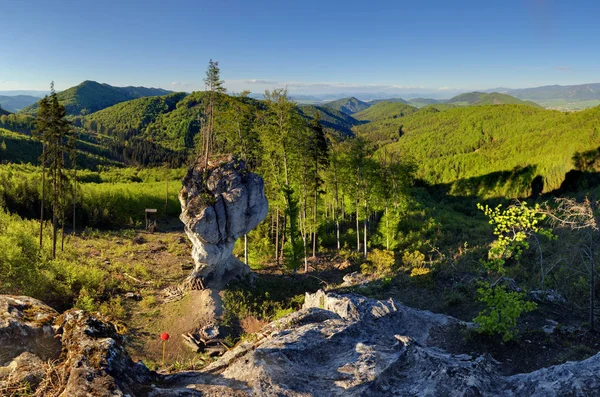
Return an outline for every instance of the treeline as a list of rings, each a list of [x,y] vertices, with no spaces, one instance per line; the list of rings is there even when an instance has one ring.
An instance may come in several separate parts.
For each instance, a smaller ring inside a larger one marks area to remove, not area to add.
[[[179,189],[179,181],[184,173],[183,169],[167,170],[163,168],[139,170],[127,168],[123,169],[113,169],[101,172],[92,172],[85,170],[77,172],[77,196],[75,202],[75,207],[69,206],[65,214],[70,228],[74,209],[76,214],[76,228],[80,229],[88,227],[109,229],[138,227],[144,224],[145,208],[157,208],[161,217],[165,215],[165,208],[169,217],[177,217],[180,212],[180,205],[177,196]],[[41,168],[28,165],[5,165],[0,168],[0,206],[11,212],[30,219],[39,219],[41,207]],[[44,209],[46,214],[51,214],[51,204],[46,201]],[[167,185],[166,180],[173,181],[167,196]]]

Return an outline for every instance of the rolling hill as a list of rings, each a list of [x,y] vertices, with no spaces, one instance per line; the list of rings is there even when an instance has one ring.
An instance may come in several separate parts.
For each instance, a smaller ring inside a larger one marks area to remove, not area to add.
[[[431,98],[413,98],[408,100],[408,103],[413,106],[418,107],[424,107],[429,105],[442,103],[445,101]]]
[[[521,105],[489,105],[481,106],[460,107],[440,112],[419,112],[401,119],[387,119],[388,124],[379,124],[377,129],[365,132],[364,128],[373,128],[372,123],[354,128],[358,134],[387,136],[388,142],[381,150],[412,158],[418,168],[417,176],[430,184],[446,184],[452,194],[459,195],[518,197],[529,196],[535,188],[545,193],[560,188],[568,172],[576,168],[573,159],[577,154],[596,150],[600,145],[600,131],[596,122],[600,117],[600,106],[573,114]],[[398,133],[400,127],[403,133]]]
[[[409,104],[409,102],[401,98],[386,98],[384,99],[377,99],[369,101],[368,103],[372,105],[382,102],[397,102],[405,104]]]
[[[381,101],[359,112],[353,114],[352,117],[358,120],[369,121],[375,121],[387,118],[394,118],[403,117],[418,111],[418,108],[401,102],[395,102]]]
[[[446,103],[462,106],[496,105],[503,104],[522,104],[537,107],[541,107],[538,104],[530,101],[524,101],[506,94],[496,93],[471,92],[458,95],[446,101]]]
[[[359,112],[371,106],[370,102],[365,102],[358,99],[354,97],[344,98],[323,104],[320,106],[327,108],[347,114],[351,114]]]
[[[135,87],[116,87],[92,81],[85,81],[78,85],[70,88],[57,94],[60,101],[65,107],[68,115],[78,115],[84,113],[92,113],[97,111],[119,103],[143,97],[166,95],[172,92],[157,88]],[[39,105],[36,103],[21,110],[22,113],[35,114]]]
[[[37,102],[41,98],[27,95],[20,95],[10,96],[0,95],[0,107],[13,113],[17,112],[20,110]]]
[[[0,106],[0,116],[5,115],[9,115],[10,113],[10,112],[4,109]]]

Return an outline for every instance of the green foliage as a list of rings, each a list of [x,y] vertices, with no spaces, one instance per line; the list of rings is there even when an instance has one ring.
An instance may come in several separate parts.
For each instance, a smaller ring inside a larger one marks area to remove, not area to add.
[[[397,271],[397,268],[394,253],[393,251],[386,250],[382,250],[375,248],[370,253],[368,261],[361,265],[361,270],[363,274],[375,276],[380,278],[391,277],[395,275]]]
[[[357,134],[387,145],[379,151],[385,150],[413,159],[418,166],[415,176],[431,184],[446,184],[449,193],[457,196],[502,197],[510,198],[528,196],[535,193],[551,191],[560,187],[568,171],[574,168],[572,158],[576,153],[597,148],[600,137],[597,126],[600,111],[600,107],[570,114],[520,105],[499,105],[449,109],[441,112],[426,112],[422,110],[402,119],[383,119],[354,128]],[[398,131],[402,126],[403,135],[398,138]]]
[[[418,251],[405,251],[402,257],[402,261],[404,265],[410,268],[419,268],[423,267],[425,260],[425,255]]]
[[[543,228],[538,225],[546,216],[540,212],[539,204],[532,208],[523,203],[503,210],[500,204],[495,208],[478,204],[478,208],[488,216],[490,224],[494,225],[494,234],[497,238],[492,244],[489,251],[487,260],[483,260],[482,263],[491,275],[496,275],[496,278],[486,283],[482,282],[478,290],[478,300],[488,306],[473,319],[478,326],[478,332],[490,334],[497,333],[506,341],[514,338],[517,332],[516,326],[517,320],[522,313],[532,311],[538,306],[534,303],[526,301],[525,294],[514,291],[507,291],[501,282],[506,273],[506,263],[508,259],[514,262],[518,262],[524,251],[529,248],[529,238],[535,233],[552,238],[552,232]]]
[[[517,335],[517,319],[524,313],[535,310],[537,306],[534,302],[527,302],[523,293],[512,291],[507,291],[502,285],[491,286],[483,282],[477,292],[479,296],[478,300],[486,304],[487,308],[472,320],[478,325],[477,331],[488,335],[501,334],[504,341],[512,340]]]
[[[390,118],[395,119],[410,115],[418,111],[416,107],[399,102],[395,102],[381,101],[357,113],[353,114],[353,117],[358,120],[375,121]]]
[[[488,260],[482,261],[486,269],[497,273],[503,277],[506,273],[505,264],[508,259],[515,261],[519,260],[524,250],[529,248],[529,238],[534,232],[552,239],[553,234],[551,230],[543,228],[539,226],[540,222],[544,220],[547,215],[540,213],[540,206],[536,205],[532,208],[528,207],[526,201],[517,205],[513,205],[504,210],[500,204],[495,208],[478,204],[478,208],[483,211],[489,219],[489,223],[494,226],[494,234],[497,238],[492,244],[488,256]]]

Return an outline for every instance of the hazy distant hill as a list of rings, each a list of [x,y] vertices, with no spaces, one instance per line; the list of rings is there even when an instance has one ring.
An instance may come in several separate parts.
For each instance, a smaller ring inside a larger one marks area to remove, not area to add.
[[[534,102],[521,100],[512,96],[506,94],[496,93],[471,92],[458,95],[445,102],[447,103],[462,106],[492,105],[509,104],[523,104],[538,107],[542,107]]]
[[[383,99],[377,99],[369,101],[368,103],[372,105],[382,102],[397,102],[405,104],[409,104],[409,102],[401,98],[385,98]]]
[[[328,108],[333,110],[343,112],[341,113],[351,114],[359,112],[371,106],[371,104],[367,102],[362,101],[354,97],[344,98],[329,102],[323,104],[322,107]]]
[[[409,100],[408,99],[408,103],[413,106],[419,107],[423,107],[429,105],[442,103],[445,101],[431,98],[413,98]]]
[[[541,101],[561,99],[572,101],[582,101],[600,99],[600,83],[595,83],[593,84],[588,84],[564,86],[556,85],[545,86],[533,88],[517,89],[512,89],[507,91],[508,94],[521,99],[526,99],[536,101]]]
[[[12,96],[0,95],[0,106],[4,109],[14,113],[24,108],[37,102],[41,98],[37,97],[28,95],[18,95]]]
[[[419,110],[416,107],[400,102],[381,101],[373,105],[368,108],[354,114],[352,116],[358,120],[370,121],[374,121],[387,118],[395,118],[402,117],[414,113]]]
[[[68,114],[73,115],[81,114],[84,110],[88,113],[92,113],[97,111],[119,103],[143,97],[166,95],[173,92],[157,88],[135,87],[115,87],[107,84],[103,84],[93,81],[85,81],[80,84],[58,93],[58,98],[65,107]],[[21,110],[21,112],[32,114],[36,113],[39,105],[36,103]]]

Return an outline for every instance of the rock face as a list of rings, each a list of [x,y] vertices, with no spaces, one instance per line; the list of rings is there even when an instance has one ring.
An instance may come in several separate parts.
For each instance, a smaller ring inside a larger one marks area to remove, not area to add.
[[[268,396],[562,396],[566,395],[595,396],[600,389],[600,354],[581,362],[569,363],[509,377],[499,375],[498,364],[489,356],[452,355],[437,345],[435,335],[457,325],[468,325],[454,318],[408,307],[392,300],[380,301],[356,295],[338,295],[320,291],[315,294],[307,294],[304,309],[270,324],[264,328],[258,341],[239,345],[198,374],[174,375],[165,379],[164,387],[191,387],[201,390],[209,384],[245,395]]]
[[[80,310],[70,310],[61,315],[41,302],[28,297],[0,295],[0,363],[0,395],[10,394],[11,387],[27,384],[41,396],[112,396],[139,395],[154,378],[149,370],[140,363],[136,364],[129,358],[123,346],[124,338],[116,332],[114,326],[101,317],[88,314]]]
[[[39,394],[69,396],[303,396],[597,396],[600,389],[600,353],[584,361],[568,363],[508,377],[499,375],[498,364],[488,356],[453,355],[443,350],[435,336],[455,326],[468,325],[454,318],[408,307],[392,300],[380,301],[356,295],[339,295],[320,291],[314,294],[307,294],[304,308],[266,326],[253,342],[241,343],[201,371],[188,371],[166,376],[149,371],[140,363],[133,363],[123,348],[123,338],[103,318],[73,309],[59,316],[45,305],[29,298],[0,296],[0,307],[9,311],[0,313],[0,335],[19,339],[13,331],[23,332],[23,337],[41,332],[58,335],[62,345],[62,353],[55,370],[62,375],[54,378],[55,390]],[[35,362],[42,366],[43,360],[34,352],[17,350],[9,364],[0,368],[0,396],[3,390],[3,373],[21,367],[20,375],[38,379],[44,375],[35,370]],[[51,316],[53,321],[51,329],[43,330]]]
[[[232,157],[210,163],[207,171],[199,166],[192,167],[184,179],[179,198],[182,208],[181,219],[185,226],[185,231],[193,245],[192,256],[196,265],[192,275],[193,278],[201,278],[205,286],[222,284],[226,280],[249,272],[249,268],[231,254],[236,240],[256,227],[267,215],[268,203],[264,193],[264,183],[261,177],[256,174],[249,172],[244,162]]]

